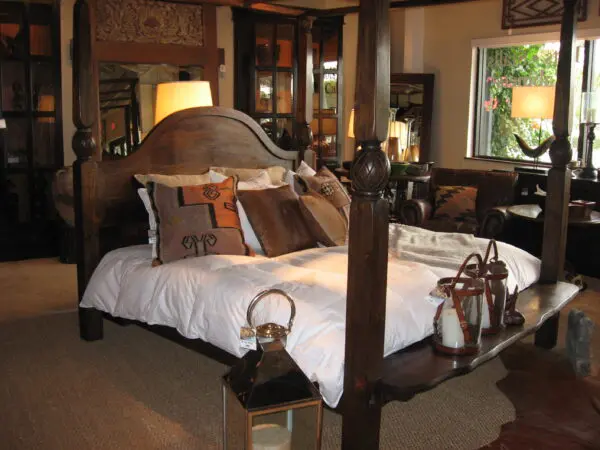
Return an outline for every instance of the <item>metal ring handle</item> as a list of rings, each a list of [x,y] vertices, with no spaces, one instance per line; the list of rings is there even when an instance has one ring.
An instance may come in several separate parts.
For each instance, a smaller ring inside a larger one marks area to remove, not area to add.
[[[256,306],[262,299],[271,294],[276,294],[280,295],[284,297],[289,301],[291,310],[290,317],[287,328],[290,333],[296,314],[296,309],[295,304],[293,300],[287,293],[280,289],[273,288],[262,291],[255,296],[251,302],[248,308],[247,315],[247,319],[248,325],[252,328],[256,328],[252,322],[252,315],[253,311]]]

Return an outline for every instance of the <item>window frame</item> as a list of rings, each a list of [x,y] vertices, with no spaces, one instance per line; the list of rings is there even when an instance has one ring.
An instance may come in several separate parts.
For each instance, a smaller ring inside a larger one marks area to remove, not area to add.
[[[482,49],[500,48],[513,46],[542,44],[550,42],[560,42],[560,32],[547,32],[546,33],[522,34],[492,38],[474,39],[471,43],[472,55],[471,78],[471,87],[469,109],[469,122],[466,154],[464,158],[484,161],[499,162],[517,164],[526,166],[533,165],[544,167],[550,167],[551,163],[543,162],[534,163],[534,161],[523,159],[507,158],[477,154],[477,150],[481,147],[482,127],[486,133],[491,124],[482,125],[483,109],[481,101],[482,97],[482,73],[484,66],[481,60],[485,55]],[[579,30],[576,39],[581,40],[600,40],[600,28]],[[577,158],[577,149],[574,145],[573,152],[574,158]]]

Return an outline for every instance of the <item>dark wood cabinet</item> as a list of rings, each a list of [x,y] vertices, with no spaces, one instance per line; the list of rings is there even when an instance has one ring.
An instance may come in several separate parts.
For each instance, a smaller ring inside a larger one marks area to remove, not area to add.
[[[301,37],[299,19],[259,13],[234,8],[235,40],[235,108],[246,113],[255,119],[278,146],[285,149],[297,149],[298,126],[296,119],[299,106],[298,102],[299,76],[298,69],[299,41]],[[343,17],[316,20],[313,24],[312,34],[314,90],[307,94],[313,96],[313,119],[310,124],[313,134],[313,149],[317,154],[320,164],[328,164],[336,167],[341,153],[342,118],[341,113],[341,62]]]
[[[0,260],[6,260],[55,255],[58,251],[56,230],[58,222],[50,192],[53,174],[63,163],[60,87],[60,54],[59,13],[57,4],[0,1],[0,98],[1,112],[6,125],[0,132]]]
[[[343,108],[342,102],[343,96],[342,73],[342,45],[343,17],[327,19],[321,19],[314,22],[312,31],[313,49],[313,75],[314,79],[313,102],[313,120],[311,124],[313,135],[313,149],[317,154],[319,165],[325,165],[335,168],[341,165],[342,146],[344,135],[342,114]]]
[[[297,21],[279,16],[259,14],[244,10],[234,10],[236,67],[235,85],[236,109],[243,111],[255,119],[276,144],[285,149],[292,149],[296,130],[295,118],[296,106],[297,78]]]

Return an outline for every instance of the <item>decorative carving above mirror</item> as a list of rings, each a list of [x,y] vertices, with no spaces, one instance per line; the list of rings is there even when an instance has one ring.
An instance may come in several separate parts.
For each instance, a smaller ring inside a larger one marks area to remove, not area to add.
[[[431,125],[433,105],[434,74],[409,74],[397,73],[391,74],[390,107],[396,110],[394,132],[389,135],[398,139],[398,160],[425,162],[430,162]]]

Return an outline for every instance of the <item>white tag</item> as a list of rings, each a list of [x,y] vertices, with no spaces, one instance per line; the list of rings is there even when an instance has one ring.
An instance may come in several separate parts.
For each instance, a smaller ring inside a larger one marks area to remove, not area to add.
[[[256,333],[254,329],[246,326],[240,328],[240,347],[245,349],[252,350],[257,350]]]
[[[6,120],[4,118],[0,118],[0,129],[5,129],[7,128],[6,124]]]
[[[439,297],[429,294],[431,295],[426,296],[426,300],[431,304],[436,307],[437,307],[441,304],[447,299]]]

